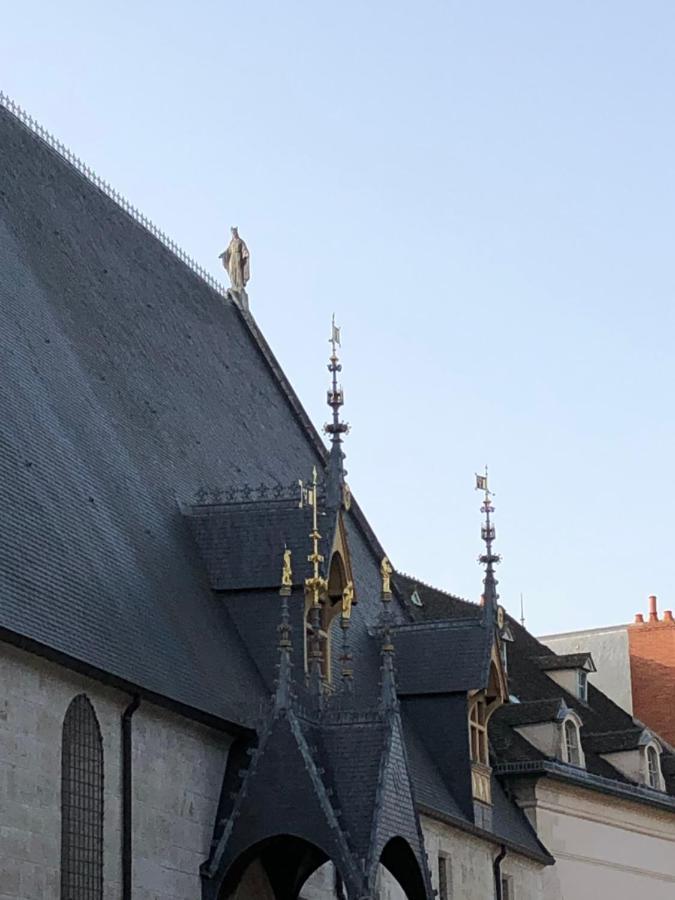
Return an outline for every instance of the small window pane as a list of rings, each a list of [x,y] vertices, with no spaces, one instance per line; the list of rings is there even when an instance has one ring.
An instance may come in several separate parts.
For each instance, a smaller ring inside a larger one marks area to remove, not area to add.
[[[512,883],[512,879],[507,876],[503,876],[501,880],[501,894],[502,900],[514,900],[514,895]]]
[[[588,694],[588,684],[587,673],[583,670],[578,670],[577,675],[577,692],[578,698],[584,702],[587,702]]]

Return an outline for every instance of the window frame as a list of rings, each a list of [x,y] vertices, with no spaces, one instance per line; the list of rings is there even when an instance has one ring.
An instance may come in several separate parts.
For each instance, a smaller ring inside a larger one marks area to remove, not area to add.
[[[577,669],[576,690],[577,697],[581,702],[586,703],[588,702],[588,673],[585,669]]]
[[[655,790],[662,790],[663,785],[659,751],[654,743],[649,743],[645,748],[645,759],[646,785]],[[655,764],[652,766],[652,759]]]
[[[61,794],[60,798],[61,836],[60,896],[66,900],[103,900],[104,836],[104,756],[101,732],[94,708],[86,694],[82,693],[73,698],[64,715],[61,740]]]
[[[452,868],[449,856],[443,852],[439,852],[438,857],[438,900],[451,900],[452,896]]]

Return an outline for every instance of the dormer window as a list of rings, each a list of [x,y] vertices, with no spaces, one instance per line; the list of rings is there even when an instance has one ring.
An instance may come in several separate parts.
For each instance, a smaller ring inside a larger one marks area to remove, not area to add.
[[[533,661],[553,681],[566,691],[584,704],[588,702],[588,674],[596,671],[591,655],[587,653],[559,654],[551,653],[544,656],[535,657]]]
[[[660,789],[660,768],[658,755],[656,749],[652,746],[647,747],[647,757],[648,779],[649,786],[655,789]]]
[[[578,726],[573,719],[569,718],[565,720],[563,727],[565,752],[565,759],[570,765],[581,766],[581,752]]]
[[[603,758],[632,782],[650,787],[655,790],[664,791],[665,787],[660,761],[661,753],[661,746],[650,730],[636,726],[622,731],[588,734],[585,738],[592,750]]]
[[[643,747],[643,753],[645,777],[645,783],[650,787],[656,790],[664,790],[664,783],[660,761],[660,748],[649,734],[644,735],[652,739]]]
[[[472,762],[482,765],[487,766],[489,762],[487,727],[487,705],[485,697],[479,696],[474,701],[470,710],[470,738],[471,758]]]

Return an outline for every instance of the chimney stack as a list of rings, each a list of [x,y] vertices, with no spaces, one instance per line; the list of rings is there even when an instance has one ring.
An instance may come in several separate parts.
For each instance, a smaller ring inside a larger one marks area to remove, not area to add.
[[[635,624],[644,624],[644,617],[642,613],[637,613],[635,616]]]
[[[658,622],[657,603],[657,599],[655,595],[650,595],[648,599],[649,599],[649,622]]]
[[[673,614],[671,610],[665,610],[664,613],[663,618],[664,622],[666,622],[671,623],[669,624],[675,623],[675,619],[673,618]]]

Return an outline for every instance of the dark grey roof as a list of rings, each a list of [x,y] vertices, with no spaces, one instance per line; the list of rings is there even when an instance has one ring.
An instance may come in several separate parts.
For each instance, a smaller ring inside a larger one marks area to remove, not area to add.
[[[637,749],[641,746],[642,740],[645,735],[645,729],[637,727],[620,731],[585,734],[584,739],[584,747],[600,754],[618,752]]]
[[[532,658],[534,663],[543,671],[547,671],[577,669],[587,669],[590,671],[595,671],[595,667],[593,663],[591,654],[587,652],[582,653],[564,654],[558,654],[552,653]]]
[[[311,509],[307,506],[299,508],[297,500],[248,503],[228,505],[194,505],[185,510],[189,524],[207,570],[212,589],[222,591],[273,588],[280,587],[284,548],[291,549],[293,580],[295,585],[301,585],[309,573],[307,558],[311,548],[309,536],[312,529]]]
[[[585,736],[609,732],[631,731],[635,727],[632,717],[592,684],[588,685],[588,701],[583,702],[573,694],[566,692],[542,670],[539,660],[558,657],[511,617],[506,617],[514,640],[507,645],[509,691],[520,700],[521,704],[510,704],[493,715],[490,722],[490,738],[496,761],[503,765],[534,764],[545,759],[544,755],[516,731],[507,719],[511,716],[515,719],[526,714],[518,708],[531,704],[550,703],[550,707],[542,707],[552,712],[562,702],[569,708],[574,710],[582,722],[581,737],[588,774],[598,777],[596,783],[590,777],[587,784],[601,786],[606,779],[627,784],[628,779],[597,752],[593,740],[587,741]],[[425,585],[418,587],[423,601],[433,595],[433,611],[428,602],[421,608],[415,608],[410,601],[410,592],[421,583],[410,577],[396,572],[395,581],[400,595],[406,604],[409,615],[423,621],[428,617],[437,618],[441,609],[453,623],[461,616],[474,617],[479,606]],[[675,796],[675,762],[671,768],[670,760],[675,758],[669,749],[665,749],[662,755],[662,770],[666,779],[666,790]]]
[[[563,718],[568,708],[562,699],[557,698],[548,700],[538,700],[507,704],[495,712],[494,716],[499,722],[506,723],[513,727],[525,725],[558,721]]]
[[[397,655],[398,687],[400,695],[461,692],[486,687],[488,678],[491,646],[486,629],[479,620],[466,619],[452,622],[444,621],[401,625],[392,632]]]
[[[218,295],[144,229],[0,107],[0,367],[0,629],[6,638],[25,642],[181,704],[232,721],[247,722],[246,702],[261,692],[262,684],[221,600],[214,597],[179,507],[205,485],[289,483],[322,461],[239,309]]]

